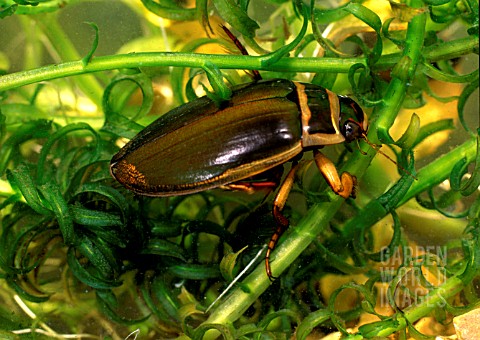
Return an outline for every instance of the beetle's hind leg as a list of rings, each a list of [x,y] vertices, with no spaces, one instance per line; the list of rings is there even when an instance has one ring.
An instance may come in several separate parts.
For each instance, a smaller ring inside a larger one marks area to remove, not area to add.
[[[331,188],[334,192],[344,198],[352,197],[355,198],[356,193],[355,189],[357,184],[356,177],[347,172],[343,172],[340,176],[332,161],[325,156],[319,151],[315,149],[314,154],[314,158],[317,166]]]
[[[269,241],[267,250],[265,258],[265,267],[267,275],[271,281],[275,278],[272,273],[270,262],[270,257],[271,253],[275,247],[280,237],[283,233],[289,226],[289,220],[281,213],[284,207],[287,199],[292,188],[294,183],[295,175],[299,167],[299,164],[295,162],[292,166],[286,177],[280,187],[275,197],[273,204],[273,215],[276,222],[276,227],[274,233]]]

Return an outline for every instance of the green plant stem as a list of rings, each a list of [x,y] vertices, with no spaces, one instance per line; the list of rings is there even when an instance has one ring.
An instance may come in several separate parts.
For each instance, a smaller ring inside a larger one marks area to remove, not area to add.
[[[79,60],[82,58],[79,54],[69,37],[65,33],[62,28],[58,23],[56,15],[58,13],[48,13],[41,15],[35,16],[35,22],[37,25],[47,37],[49,41],[62,60],[70,61]],[[103,92],[103,88],[94,76],[90,75],[82,75],[82,71],[76,81],[76,83],[82,91],[86,95],[99,107],[101,107]]]
[[[405,49],[401,61],[394,68],[392,72],[392,79],[389,85],[381,103],[375,108],[371,119],[378,119],[378,137],[381,142],[386,143],[392,143],[393,141],[389,133],[391,127],[406,96],[407,88],[412,81],[418,64],[419,64],[422,50],[426,20],[426,12],[422,12],[412,18],[408,25],[407,32]],[[414,8],[422,8],[423,2],[419,0],[412,0],[409,5]]]
[[[427,189],[439,184],[448,178],[449,178],[453,166],[463,158],[465,158],[468,163],[472,162],[475,158],[477,150],[477,142],[476,138],[472,138],[463,144],[457,147],[448,153],[438,158],[421,169],[418,173],[417,178],[418,180],[414,182],[404,197],[399,203],[397,207],[401,206],[406,202]]]
[[[397,208],[427,189],[439,184],[449,177],[453,165],[465,157],[469,163],[474,160],[476,155],[476,138],[471,138],[466,142],[444,155],[436,159],[418,171],[416,180],[396,207]],[[379,203],[375,200],[371,200],[355,218],[348,221],[343,228],[343,233],[346,238],[351,239],[359,225],[369,226],[374,224],[386,216],[389,212],[384,209],[378,209]]]
[[[411,323],[416,321],[423,317],[427,316],[432,310],[445,303],[445,301],[452,297],[461,291],[465,287],[465,283],[457,276],[454,276],[445,281],[445,283],[433,290],[427,295],[419,302],[411,305],[403,311],[406,319]]]
[[[378,336],[382,337],[386,337],[399,331],[404,330],[407,326],[430,314],[433,310],[442,306],[446,303],[446,301],[454,296],[464,289],[465,283],[457,276],[455,276],[450,278],[442,285],[433,290],[419,301],[404,309],[401,314],[398,313],[389,318],[376,322],[364,325],[359,328],[359,333],[363,335],[366,338],[370,338]]]
[[[420,300],[406,308],[402,312],[402,316],[410,325],[422,318],[431,314],[436,309],[441,308],[452,298],[464,289],[467,285],[471,284],[472,280],[478,275],[480,267],[479,262],[480,249],[478,247],[478,236],[473,236],[473,239],[469,240],[470,255],[463,269],[463,273],[458,273],[448,279],[441,285],[432,290]],[[408,324],[403,322],[395,316],[377,323],[380,325],[391,325],[392,321],[394,322],[394,327],[377,327],[380,331],[382,336],[387,336],[405,328]],[[465,306],[468,308],[475,308],[478,303]],[[369,329],[372,325],[361,326],[366,330]],[[371,335],[381,335],[379,333]]]
[[[274,64],[267,67],[262,67],[262,58],[253,56],[221,55],[163,52],[141,53],[95,57],[85,67],[81,60],[42,67],[35,69],[5,75],[0,77],[0,91],[3,91],[34,83],[60,78],[96,72],[126,68],[151,67],[163,66],[168,67],[194,67],[201,68],[207,63],[212,63],[220,69],[238,69],[298,72],[332,72],[347,73],[351,66],[358,63],[366,65],[365,58],[346,58],[342,59],[334,58],[283,58]],[[440,44],[434,49],[426,49],[424,56],[425,60],[432,62],[456,56],[460,56],[471,53],[478,47],[478,38],[471,36],[457,41]],[[374,67],[380,69],[386,69],[397,64],[402,56],[399,52],[381,57]]]

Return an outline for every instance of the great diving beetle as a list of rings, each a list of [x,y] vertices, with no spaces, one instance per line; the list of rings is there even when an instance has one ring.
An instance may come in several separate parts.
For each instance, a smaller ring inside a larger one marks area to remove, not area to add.
[[[366,138],[367,124],[364,113],[358,104],[349,97],[341,96],[319,86],[282,79],[275,79],[234,86],[230,100],[223,102],[220,107],[212,100],[205,96],[176,108],[157,119],[126,144],[111,160],[110,170],[113,177],[130,190],[141,195],[154,196],[172,196],[190,194],[218,187],[247,190],[251,188],[245,180],[293,160],[293,165],[277,192],[273,205],[273,215],[278,226],[269,243],[265,261],[267,276],[273,278],[270,266],[270,254],[282,233],[288,226],[288,220],[281,214],[300,164],[296,161],[304,151],[313,150],[315,162],[333,191],[346,199],[354,193],[355,177],[345,172],[339,175],[333,163],[318,150],[324,146]]]

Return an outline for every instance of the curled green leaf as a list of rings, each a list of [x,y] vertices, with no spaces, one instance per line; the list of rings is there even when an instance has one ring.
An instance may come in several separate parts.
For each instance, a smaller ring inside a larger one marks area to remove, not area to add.
[[[328,9],[326,9],[314,8],[313,13],[314,20],[316,24],[321,25],[326,25],[332,22],[336,22],[336,21],[340,20],[348,15],[348,12],[347,12],[343,10],[349,4],[345,4],[336,8]]]
[[[445,82],[454,83],[469,83],[479,79],[479,70],[477,69],[468,74],[462,75],[452,74],[444,72],[427,63],[423,63],[421,66],[428,77],[441,81]]]
[[[179,259],[182,261],[187,261],[185,256],[184,251],[181,247],[176,244],[169,241],[156,238],[152,238],[148,240],[146,245],[142,248],[141,253],[147,255],[156,255],[160,256],[171,257]]]
[[[288,53],[294,49],[302,40],[307,30],[308,24],[308,18],[305,12],[306,10],[304,9],[303,19],[304,18],[302,27],[298,35],[293,41],[288,44],[269,54],[265,55],[261,57],[261,61],[262,67],[266,67],[277,62],[280,59],[288,55]]]
[[[388,318],[388,319],[380,321],[368,323],[359,327],[359,333],[364,336],[364,338],[370,339],[371,338],[388,336],[400,330],[405,329],[407,323],[404,318]]]
[[[407,193],[410,187],[413,183],[415,179],[413,176],[414,174],[414,160],[413,151],[409,152],[410,161],[406,170],[409,172],[404,172],[403,176],[386,192],[381,196],[377,200],[384,206],[385,210],[390,212],[394,209]]]
[[[393,76],[399,79],[404,82],[405,82],[409,81],[408,77],[409,69],[411,68],[412,60],[408,55],[404,55],[401,59],[394,67],[392,71],[392,76]]]
[[[44,138],[49,136],[51,132],[52,126],[52,122],[47,120],[40,119],[38,120],[32,120],[27,122],[23,124],[10,135],[7,140],[3,142],[2,146],[0,149],[0,174],[4,173],[15,149],[24,143],[30,140],[40,138]]]
[[[97,290],[97,298],[99,309],[112,320],[121,325],[135,325],[147,320],[150,316],[150,314],[146,315],[146,316],[135,319],[128,318],[119,314],[122,310],[122,307],[116,306],[117,302],[116,296],[113,304],[108,298],[108,294],[114,294],[110,291],[103,291]],[[116,310],[118,308],[121,310]]]
[[[73,244],[75,239],[75,235],[71,213],[57,183],[51,181],[39,186],[39,189],[42,193],[48,203],[51,207],[52,211],[54,214],[58,223],[61,232],[64,239],[64,243],[69,246]]]
[[[477,135],[477,150],[476,154],[475,165],[472,173],[466,181],[462,181],[468,170],[469,163],[466,158],[462,158],[460,161],[455,164],[453,168],[451,173],[450,178],[451,185],[453,190],[460,191],[464,196],[468,196],[474,193],[480,186],[480,137]]]
[[[18,7],[18,4],[13,4],[0,10],[0,19],[2,19],[8,16],[10,16],[14,14]]]
[[[123,283],[121,281],[109,280],[101,278],[98,276],[94,275],[87,270],[87,268],[82,265],[79,260],[75,255],[75,251],[71,246],[67,254],[67,261],[70,268],[73,273],[77,279],[93,288],[100,289],[109,289],[117,287]]]
[[[92,48],[90,50],[84,58],[82,58],[82,62],[84,66],[88,66],[87,65],[91,60],[95,52],[98,45],[99,36],[99,32],[98,27],[95,23],[91,22],[85,22],[93,28],[95,32],[95,36],[92,44]]]
[[[255,32],[260,26],[252,19],[248,15],[245,10],[238,5],[235,1],[231,0],[213,0],[214,5],[218,12],[221,17],[236,30],[246,37],[252,38],[255,36]]]
[[[169,266],[168,269],[171,273],[179,277],[186,279],[196,280],[200,280],[216,278],[220,276],[220,272],[218,267],[208,265],[194,264],[184,264],[180,265]]]
[[[403,135],[399,138],[395,144],[401,148],[404,149],[408,150],[412,148],[414,144],[417,139],[420,129],[420,120],[419,116],[415,113],[413,114],[412,114],[410,122],[406,130]]]
[[[42,184],[50,180],[50,178],[47,178],[50,172],[46,171],[45,167],[47,162],[47,157],[51,156],[51,150],[54,144],[55,143],[62,139],[65,135],[75,131],[86,130],[90,132],[94,136],[95,144],[95,151],[91,154],[91,158],[85,161],[91,163],[96,161],[100,156],[101,151],[99,141],[99,137],[96,131],[87,124],[85,123],[78,123],[74,124],[70,124],[63,127],[54,133],[50,135],[48,139],[43,146],[37,164],[37,184]]]
[[[445,119],[437,121],[428,124],[421,127],[417,134],[415,142],[411,146],[412,149],[423,141],[428,137],[438,132],[446,130],[452,130],[455,128],[454,119]]]
[[[271,323],[275,320],[279,318],[285,319],[284,320],[284,322],[288,322],[285,318],[292,320],[297,324],[299,323],[301,318],[298,311],[290,310],[286,309],[282,309],[268,314],[267,314],[258,324],[261,329],[267,329],[270,324]]]
[[[43,198],[34,182],[29,169],[25,164],[21,164],[15,169],[11,171],[7,171],[7,178],[13,187],[19,189],[26,201],[33,210],[42,215],[51,215],[51,209],[52,209],[47,200]]]
[[[239,255],[244,252],[247,247],[246,245],[245,247],[234,253],[229,253],[222,258],[219,268],[222,275],[222,277],[224,277],[227,282],[231,282],[234,279],[235,273],[234,271],[236,262]]]
[[[222,324],[204,323],[196,328],[194,332],[189,336],[194,340],[199,340],[204,339],[204,336],[207,331],[210,332],[215,331],[215,334],[221,335],[224,340],[236,340],[235,334],[235,330],[232,324]]]
[[[404,3],[400,3],[395,1],[389,0],[390,5],[394,14],[396,18],[402,21],[408,22],[412,20],[412,18],[416,16],[417,15],[424,13],[427,9],[417,8],[411,7]]]
[[[382,28],[383,35],[384,35],[386,39],[388,39],[394,43],[396,45],[400,47],[402,47],[406,44],[405,43],[404,39],[400,39],[396,37],[391,33],[390,32],[389,27],[390,29],[390,24],[396,19],[394,18],[389,18],[383,23]]]
[[[382,28],[382,24],[380,19],[376,13],[364,6],[358,3],[351,2],[343,9],[352,14],[359,19],[369,26],[376,32],[377,38],[368,60],[369,65],[372,65],[376,63],[382,55],[383,45],[380,32]]]
[[[183,8],[179,6],[173,1],[165,1],[159,0],[159,2],[155,2],[154,0],[141,0],[144,6],[150,11],[160,17],[172,20],[179,21],[191,21],[197,19],[197,10],[194,8]]]
[[[230,99],[232,94],[232,90],[227,86],[223,80],[223,76],[220,70],[213,63],[207,62],[202,66],[207,75],[209,81],[214,91],[214,94],[210,94],[209,97],[219,104],[223,101]]]
[[[74,222],[84,225],[98,227],[109,227],[122,226],[122,222],[119,216],[117,215],[105,212],[82,208],[73,205],[70,209]]]
[[[468,125],[465,120],[464,115],[465,117],[465,113],[464,111],[466,103],[469,97],[477,90],[479,86],[478,75],[478,68],[477,71],[477,78],[466,86],[463,90],[458,100],[457,107],[460,122],[465,130],[474,137],[475,134]],[[478,136],[478,132],[477,130],[477,134]]]
[[[42,294],[39,292],[35,292],[38,294],[34,294],[30,289],[26,289],[21,285],[21,281],[20,281],[15,277],[16,278],[11,277],[7,277],[6,280],[9,286],[13,288],[16,293],[22,299],[33,302],[38,303],[39,303],[47,301],[50,297],[51,296],[46,294]]]
[[[114,80],[106,87],[102,101],[103,110],[105,115],[105,123],[101,130],[110,132],[118,136],[132,138],[144,127],[135,121],[148,114],[152,107],[154,95],[151,80],[142,74],[131,75],[121,76]],[[142,104],[133,117],[129,118],[120,113],[127,105],[131,95],[137,88],[141,90],[143,97]],[[130,91],[124,91],[124,88],[120,86],[122,82],[132,83],[134,88],[128,88]],[[119,91],[126,92],[126,95],[120,97],[116,91],[116,86],[119,86]],[[114,97],[117,101],[113,101]]]
[[[326,309],[321,309],[311,313],[306,317],[302,321],[298,326],[296,330],[296,338],[302,340],[306,339],[310,335],[314,329],[330,319],[331,315],[330,311]]]

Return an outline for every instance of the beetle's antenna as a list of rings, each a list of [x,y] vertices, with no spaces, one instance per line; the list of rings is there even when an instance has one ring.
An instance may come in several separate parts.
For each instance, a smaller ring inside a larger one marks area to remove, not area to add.
[[[376,152],[381,154],[393,163],[398,167],[405,173],[412,177],[413,179],[418,180],[418,178],[412,174],[412,173],[407,170],[396,161],[382,151],[380,149],[377,145],[374,144],[369,141],[365,132],[362,132],[362,136],[366,143],[376,151]]]
[[[362,155],[366,155],[367,153],[361,149],[359,143],[358,139],[356,139],[356,141],[358,149]]]

